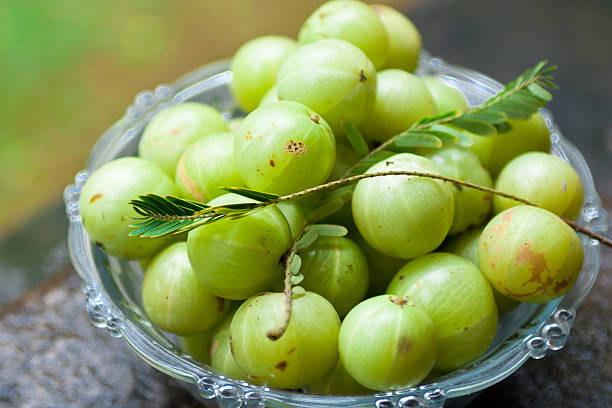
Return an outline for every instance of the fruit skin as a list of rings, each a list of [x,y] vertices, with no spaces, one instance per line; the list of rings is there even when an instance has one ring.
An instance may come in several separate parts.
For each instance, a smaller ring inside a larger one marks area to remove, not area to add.
[[[550,150],[550,133],[542,116],[536,113],[527,120],[508,120],[513,129],[507,132],[491,136],[479,136],[468,132],[464,132],[472,139],[474,143],[470,148],[476,154],[483,165],[489,172],[492,177],[496,178],[499,173],[506,163],[515,157],[523,153],[530,151],[544,151],[546,152]]]
[[[228,121],[227,124],[228,127],[231,132],[235,132],[238,130],[242,123],[244,119],[244,117],[242,117],[238,116],[240,117],[235,117]]]
[[[282,202],[275,205],[281,212],[285,217],[287,221],[290,228],[292,240],[295,240],[306,222],[305,214],[306,212],[301,202],[292,200],[288,202]]]
[[[422,177],[402,176],[385,176],[360,180],[353,191],[352,210],[355,223],[364,240],[375,249],[388,256],[406,259],[413,258],[426,254],[439,246],[446,236],[452,224],[454,213],[453,191],[450,185],[443,181]],[[400,153],[372,166],[366,173],[393,171],[416,171],[434,174],[441,174],[440,170],[431,160],[409,153]]]
[[[79,202],[79,209],[82,221],[91,241],[97,244],[109,255],[127,259],[140,259],[149,257],[165,246],[174,241],[177,237],[169,237],[152,239],[128,236],[132,229],[128,226],[136,222],[132,219],[139,216],[128,202],[142,195],[151,193],[164,196],[169,195],[177,195],[177,190],[172,180],[156,165],[140,158],[132,157],[123,157],[107,163],[98,169],[90,176],[82,190]]]
[[[439,347],[439,351],[435,366],[435,370],[450,371],[457,369],[474,360],[485,352],[494,339],[498,321],[498,314],[491,287],[475,264],[457,255],[439,252],[429,254],[413,260],[400,269],[388,287],[387,293],[399,296],[405,296],[425,309],[435,325]]]
[[[235,360],[239,367],[259,381],[272,387],[293,389],[306,386],[320,379],[329,373],[336,364],[338,356],[338,334],[340,327],[340,321],[336,312],[331,304],[317,293],[307,292],[303,295],[293,297],[291,318],[284,334],[278,340],[272,340],[267,337],[267,332],[280,326],[284,316],[284,294],[267,292],[254,296],[243,303],[236,312],[231,324],[231,345]]]
[[[469,231],[456,236],[449,240],[447,240],[441,248],[441,252],[447,252],[456,254],[472,262],[477,266],[479,266],[478,254],[478,249],[480,237],[485,227],[482,227],[478,229]],[[501,294],[493,288],[493,292],[498,311],[500,315],[504,314],[517,307],[521,303],[517,301]]]
[[[274,86],[268,90],[264,95],[261,100],[258,106],[262,106],[270,102],[277,102],[279,101],[278,94],[276,86]]]
[[[203,332],[215,326],[229,310],[230,302],[211,293],[198,281],[189,262],[187,254],[187,244],[183,242],[177,242],[164,249],[152,259],[145,273],[142,286],[142,299],[144,308],[152,323],[164,330],[183,336],[189,336]]]
[[[243,187],[244,183],[237,170],[234,161],[234,134],[229,132],[211,134],[203,139],[196,142],[188,147],[181,156],[176,169],[175,182],[180,193],[180,197],[204,203],[226,192],[219,187]]]
[[[436,332],[433,322],[426,312],[409,299],[401,299],[394,296],[383,295],[367,299],[353,308],[345,318],[340,329],[338,345],[341,360],[348,373],[365,387],[381,391],[395,390],[415,386],[427,375],[434,365],[438,351]]]
[[[311,109],[297,102],[281,101],[269,103],[257,109],[246,117],[234,140],[234,159],[239,173],[248,187],[258,190],[278,194],[287,194],[305,189],[325,182],[333,169],[335,157],[335,141],[333,133],[325,121]]]
[[[342,237],[319,237],[312,245],[300,252],[302,263],[300,271],[304,277],[301,286],[326,298],[334,307],[342,319],[351,309],[365,297],[368,287],[369,276],[367,260],[358,245],[348,238]]]
[[[174,177],[178,162],[185,149],[195,142],[213,133],[224,132],[229,130],[220,113],[214,108],[205,104],[193,102],[187,102],[166,109],[156,114],[146,127],[140,140],[138,150],[140,157],[156,164],[170,177]]]
[[[561,217],[572,219],[576,219],[582,206],[583,196],[583,187],[578,173],[566,162],[560,158],[547,153],[537,152],[528,152],[513,159],[504,167],[496,181],[496,189],[522,198]],[[498,196],[494,196],[494,207],[496,214],[520,203],[516,201]]]
[[[230,329],[232,320],[235,313],[230,313],[218,327],[214,329],[212,336],[211,345],[209,348],[211,362],[211,366],[226,376],[236,379],[240,379],[252,382],[255,380],[249,378],[237,365],[232,354],[230,343],[231,331]]]
[[[256,293],[271,288],[275,281],[283,278],[279,268],[279,260],[291,244],[291,232],[287,221],[279,209],[273,206],[269,206],[239,219],[224,219],[200,226],[188,233],[187,244],[189,259],[196,275],[200,282],[216,295],[229,299],[245,299]],[[234,194],[225,194],[207,203],[212,206],[238,203],[255,202]]]
[[[259,104],[264,95],[274,86],[280,65],[297,47],[297,43],[291,38],[271,35],[255,38],[242,45],[234,55],[230,67],[233,74],[231,85],[232,93],[241,106],[248,112],[254,110]]]
[[[211,347],[213,331],[213,328],[202,333],[191,336],[179,337],[179,343],[182,351],[188,354],[195,359],[205,364],[211,365]]]
[[[372,62],[376,69],[381,69],[386,59],[389,42],[387,36],[387,31],[375,11],[366,4],[359,1],[347,0],[332,0],[325,3],[321,6],[305,21],[300,30],[298,37],[300,44],[307,44],[319,40],[333,38],[348,41],[363,51]]]
[[[583,251],[581,242],[575,231],[555,215],[543,209],[529,206],[515,206],[495,216],[486,226],[479,242],[478,254],[480,267],[494,288],[504,295],[523,302],[545,303],[564,295],[572,286],[579,274],[583,259]]]
[[[307,392],[311,394],[326,395],[359,395],[374,394],[375,391],[367,388],[358,383],[345,369],[340,358],[338,361],[334,369],[325,377],[307,387]]]
[[[311,108],[325,119],[337,137],[344,134],[340,121],[350,120],[358,126],[363,122],[374,106],[376,91],[376,72],[373,64],[361,50],[348,42],[335,39],[324,39],[302,46],[289,56],[280,67],[277,79],[277,90],[279,99],[299,102]]]
[[[476,155],[467,148],[459,146],[446,146],[439,149],[430,149],[423,155],[435,163],[443,172],[447,176],[487,187],[493,187],[493,182],[488,172],[480,163]],[[491,209],[492,197],[490,193],[467,187],[452,186],[455,206],[455,213],[449,235],[453,235],[481,225],[486,220]]]
[[[436,108],[435,113],[438,114],[442,114],[451,111],[457,111],[462,112],[468,109],[468,104],[466,98],[460,90],[449,85],[439,78],[431,76],[423,76],[421,79],[429,91],[433,99]]]
[[[388,47],[386,60],[383,68],[396,68],[411,72],[416,69],[420,52],[422,48],[422,39],[420,33],[414,24],[405,16],[400,12],[389,6],[376,4],[371,6],[375,11],[382,22],[388,37]]]
[[[415,75],[398,69],[389,69],[377,73],[377,85],[375,105],[370,114],[360,127],[365,138],[372,141],[384,142],[393,136],[399,134],[424,117],[431,116],[435,113],[435,106],[434,101],[429,91],[421,79]]]

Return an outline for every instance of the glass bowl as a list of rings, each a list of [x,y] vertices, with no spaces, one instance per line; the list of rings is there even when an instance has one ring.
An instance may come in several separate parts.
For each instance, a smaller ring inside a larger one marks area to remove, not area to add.
[[[136,96],[134,104],[128,108],[125,116],[104,133],[92,150],[86,169],[78,173],[73,184],[67,187],[64,194],[67,214],[70,222],[68,244],[73,266],[83,280],[87,314],[95,326],[107,329],[111,336],[124,338],[134,350],[150,365],[179,380],[205,405],[227,407],[289,407],[421,407],[462,406],[481,390],[502,380],[514,372],[529,358],[541,359],[551,350],[559,350],[564,346],[572,326],[577,308],[593,286],[599,270],[599,242],[582,235],[584,262],[580,276],[574,286],[564,297],[545,304],[522,304],[515,310],[501,317],[496,338],[488,351],[468,366],[415,388],[363,396],[321,396],[257,386],[227,378],[207,365],[202,364],[185,354],[174,344],[174,337],[153,327],[143,310],[139,294],[143,273],[138,263],[119,260],[105,254],[89,240],[80,220],[78,204],[80,192],[89,174],[105,163],[120,156],[135,155],[142,130],[154,114],[163,108],[186,101],[197,101],[215,105],[228,119],[241,114],[228,88],[233,76],[228,70],[229,61],[220,61],[200,68],[169,85],[161,85],[153,91],[142,92]],[[570,163],[578,172],[584,186],[584,201],[579,223],[595,231],[605,232],[608,226],[607,217],[596,192],[590,171],[580,152],[562,136],[549,111],[540,110],[551,132],[551,152]],[[471,105],[478,104],[503,88],[500,83],[480,73],[452,65],[423,53],[417,73],[438,76],[462,90]]]

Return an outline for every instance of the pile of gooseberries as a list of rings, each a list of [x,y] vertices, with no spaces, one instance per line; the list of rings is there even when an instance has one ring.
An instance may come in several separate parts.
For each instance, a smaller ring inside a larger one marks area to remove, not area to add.
[[[349,0],[332,0],[319,7],[302,25],[297,41],[277,35],[250,40],[237,51],[231,63],[233,95],[246,114],[231,126],[214,107],[190,101],[157,112],[141,135],[138,157],[121,157],[102,166],[88,179],[80,197],[80,215],[91,240],[111,256],[146,262],[141,300],[149,320],[162,330],[178,335],[181,349],[226,376],[278,388],[329,394],[359,394],[402,389],[471,364],[489,348],[496,334],[499,316],[523,302],[547,302],[568,292],[581,269],[583,254],[578,234],[558,217],[575,218],[583,202],[580,177],[567,163],[549,153],[549,131],[538,112],[526,120],[512,120],[510,131],[484,137],[461,130],[473,146],[452,145],[392,153],[365,172],[414,171],[452,178],[503,191],[535,203],[531,207],[510,199],[430,177],[397,175],[364,179],[354,184],[345,203],[317,220],[312,214],[327,197],[315,194],[265,207],[237,219],[227,218],[202,225],[186,233],[154,239],[128,235],[136,213],[129,201],[144,194],[179,197],[215,206],[252,203],[254,199],[224,191],[221,187],[242,187],[284,196],[342,178],[360,159],[347,134],[347,122],[359,130],[370,147],[379,145],[425,117],[469,108],[463,93],[439,78],[413,75],[421,47],[420,33],[406,17],[390,7]],[[348,236],[323,235],[295,248],[309,225],[319,223],[345,226]],[[286,293],[288,254],[300,255],[290,284],[303,289]],[[269,335],[282,326],[282,335]]]

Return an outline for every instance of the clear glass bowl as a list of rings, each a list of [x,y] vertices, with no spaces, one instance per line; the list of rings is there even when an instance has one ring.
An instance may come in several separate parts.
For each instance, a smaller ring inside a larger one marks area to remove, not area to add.
[[[80,192],[89,174],[105,163],[120,156],[136,154],[138,141],[145,125],[156,112],[168,106],[187,101],[198,101],[214,105],[228,118],[241,114],[228,89],[233,76],[228,70],[228,60],[203,66],[170,85],[161,85],[153,91],[141,92],[122,118],[104,133],[92,150],[86,169],[78,173],[73,184],[66,188],[64,196],[70,224],[68,242],[71,258],[76,271],[83,278],[87,313],[95,326],[107,329],[111,336],[125,338],[131,347],[149,364],[184,383],[205,405],[228,407],[288,407],[423,407],[462,406],[479,391],[500,381],[514,372],[529,358],[540,359],[550,350],[560,350],[564,345],[570,332],[577,308],[594,284],[599,270],[599,242],[581,235],[584,250],[584,264],[576,285],[563,297],[547,304],[523,304],[501,318],[496,338],[487,353],[468,366],[415,388],[364,396],[320,396],[256,386],[226,378],[208,366],[201,364],[182,352],[173,342],[173,338],[152,326],[143,311],[140,298],[142,271],[137,262],[122,261],[106,255],[89,240],[80,220],[78,204]],[[580,152],[562,136],[549,111],[541,110],[551,132],[552,153],[569,162],[578,172],[584,185],[585,199],[579,223],[595,231],[605,232],[608,226],[607,215],[596,192],[590,171]],[[462,90],[471,104],[478,104],[503,88],[500,83],[480,73],[452,65],[423,53],[418,73],[437,75]]]

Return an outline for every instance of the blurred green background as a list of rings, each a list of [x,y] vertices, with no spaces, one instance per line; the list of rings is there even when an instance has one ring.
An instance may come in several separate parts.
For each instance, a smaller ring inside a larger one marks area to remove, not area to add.
[[[63,189],[84,166],[90,149],[104,130],[121,117],[138,92],[176,79],[183,74],[205,63],[231,56],[242,43],[255,36],[276,33],[295,37],[302,21],[323,1],[307,0],[180,0],[81,1],[77,0],[0,0],[0,197],[0,239],[6,236],[20,224],[45,207],[58,202]],[[375,1],[403,8],[417,1]]]

